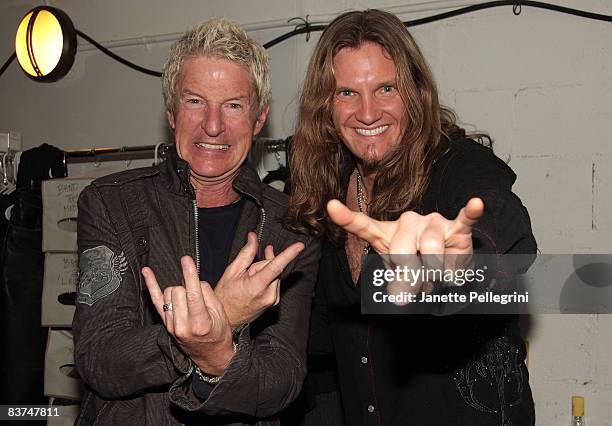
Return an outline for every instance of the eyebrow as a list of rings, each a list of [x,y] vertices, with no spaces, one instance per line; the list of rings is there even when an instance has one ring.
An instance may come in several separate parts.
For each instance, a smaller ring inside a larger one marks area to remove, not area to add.
[[[248,102],[249,101],[249,97],[247,96],[238,96],[236,97],[231,97],[225,100],[226,102],[228,101],[235,100],[239,100]]]
[[[377,87],[387,86],[388,85],[393,86],[397,86],[397,79],[393,79],[395,80],[384,80],[380,82],[377,83]],[[337,92],[345,90],[356,91],[350,86],[344,85],[340,85],[336,87],[335,91]]]
[[[241,95],[237,96],[231,97],[223,100],[223,102],[226,102],[234,100],[239,101],[244,101],[248,103],[250,99],[248,95]],[[186,89],[181,92],[181,97],[188,96],[196,96],[204,99],[205,97],[196,92]]]
[[[182,90],[181,92],[181,96],[188,96],[190,95],[195,96],[202,97],[201,95],[197,93],[190,90]]]

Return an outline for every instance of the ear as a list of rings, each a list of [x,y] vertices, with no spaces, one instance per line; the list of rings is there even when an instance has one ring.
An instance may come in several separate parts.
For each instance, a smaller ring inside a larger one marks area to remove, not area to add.
[[[258,115],[256,119],[255,125],[254,127],[253,136],[256,136],[262,129],[265,123],[269,110],[269,105],[266,105]]]
[[[166,116],[170,127],[174,130],[175,128],[175,123],[174,116],[170,111],[166,111]]]

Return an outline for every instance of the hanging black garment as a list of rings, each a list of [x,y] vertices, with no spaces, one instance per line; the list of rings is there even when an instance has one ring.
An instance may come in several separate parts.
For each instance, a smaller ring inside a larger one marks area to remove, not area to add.
[[[7,230],[3,248],[2,292],[2,370],[0,386],[1,404],[20,405],[46,404],[47,401],[43,394],[44,356],[47,334],[47,328],[41,326],[41,303],[44,257],[41,248],[42,235],[41,220],[33,222],[33,216],[42,216],[41,200],[39,195],[20,190],[17,203],[13,208],[13,214]]]
[[[63,151],[49,145],[44,145],[22,153],[18,174],[16,198],[4,237],[0,259],[0,317],[2,324],[0,339],[1,362],[0,367],[0,404],[13,405],[25,405],[48,404],[43,392],[44,374],[44,358],[48,328],[41,326],[41,304],[44,262],[44,256],[42,250],[42,213],[41,182],[52,177],[65,177],[65,172]],[[23,425],[28,423],[18,422]]]
[[[40,146],[23,152],[20,159],[20,165],[18,169],[17,184],[17,189],[26,189],[29,191],[40,194],[40,189],[42,181],[46,179],[63,177],[67,176],[66,164],[64,151],[50,145],[44,143]]]

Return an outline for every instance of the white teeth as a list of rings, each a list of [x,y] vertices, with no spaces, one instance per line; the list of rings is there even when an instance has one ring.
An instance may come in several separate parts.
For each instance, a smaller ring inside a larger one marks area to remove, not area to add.
[[[373,129],[369,129],[355,128],[355,131],[359,134],[365,136],[375,136],[381,134],[385,131],[386,131],[389,126],[388,125],[384,125]]]
[[[203,143],[199,142],[201,143],[196,143],[197,146],[203,148],[217,150],[227,150],[229,149],[229,145],[225,144],[213,144]]]

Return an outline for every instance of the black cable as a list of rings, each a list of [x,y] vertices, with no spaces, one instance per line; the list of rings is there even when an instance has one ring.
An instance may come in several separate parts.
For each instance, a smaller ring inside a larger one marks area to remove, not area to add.
[[[16,58],[16,52],[13,52],[12,54],[2,66],[0,69],[0,74],[1,76],[4,72]]]
[[[505,6],[513,6],[513,13],[518,16],[521,12],[522,6],[527,6],[549,10],[595,20],[607,22],[612,22],[612,16],[594,13],[566,7],[536,1],[522,0],[498,0],[464,7],[459,9],[434,15],[427,17],[410,21],[403,21],[404,25],[408,27],[412,27],[466,14],[490,8]],[[324,25],[311,25],[306,21],[304,24],[292,31],[278,37],[262,46],[267,49],[287,39],[299,34],[308,33],[315,31],[322,31],[327,27]]]
[[[612,22],[612,16],[584,11],[537,1],[523,0],[499,0],[473,5],[427,17],[410,21],[402,22],[408,27],[412,27],[491,8],[505,6],[512,6],[514,15],[520,15],[522,10],[522,6],[526,6],[544,9],[585,18],[607,22]],[[142,67],[127,60],[117,55],[97,42],[89,36],[78,30],[75,31],[78,35],[112,58],[133,69],[152,76],[161,77],[163,73]],[[288,39],[294,36],[306,33],[309,34],[315,31],[323,31],[327,25],[312,25],[305,19],[305,23],[300,25],[293,30],[274,39],[264,44],[263,47],[267,49]],[[0,76],[15,58],[15,52],[0,69]]]
[[[292,37],[300,34],[309,33],[315,31],[322,31],[327,27],[324,25],[310,25],[308,22],[290,32],[282,35],[262,45],[266,49],[267,49],[283,41]]]
[[[608,15],[594,13],[581,10],[545,3],[542,2],[525,0],[526,1],[518,1],[514,2],[519,6],[522,5],[545,9],[562,13],[568,14],[585,18],[589,19],[598,20],[606,22],[612,22],[612,16]]]
[[[93,45],[101,51],[112,58],[125,65],[135,70],[152,76],[161,77],[163,73],[156,71],[152,70],[142,67],[127,60],[117,55],[102,45],[86,34],[80,31],[81,30],[76,30],[76,32],[79,36],[87,41]]]
[[[568,14],[594,20],[598,20],[608,22],[612,22],[612,16],[594,13],[536,1],[522,0],[501,0],[499,1],[492,1],[465,7],[455,10],[427,17],[410,21],[405,21],[404,24],[409,27],[430,23],[436,21],[445,19],[490,8],[505,6],[513,6],[513,12],[517,15],[521,13],[522,6],[527,6],[549,10],[561,13]]]

